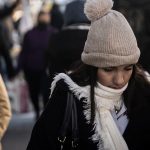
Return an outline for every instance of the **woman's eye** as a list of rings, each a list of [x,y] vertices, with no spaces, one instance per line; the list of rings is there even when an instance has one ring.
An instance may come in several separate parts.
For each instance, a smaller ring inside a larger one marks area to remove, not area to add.
[[[126,72],[127,71],[133,70],[133,66],[132,66],[125,68]]]
[[[113,68],[109,67],[111,68],[107,67],[109,68],[104,68],[102,69],[106,72],[110,72],[113,71]]]

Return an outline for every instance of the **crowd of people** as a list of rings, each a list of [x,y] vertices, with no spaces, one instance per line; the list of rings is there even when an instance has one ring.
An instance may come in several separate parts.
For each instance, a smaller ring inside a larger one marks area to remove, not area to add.
[[[12,5],[0,9],[0,106],[0,141],[7,129],[12,113],[11,106],[11,102],[8,95],[7,86],[5,88],[5,76],[9,80],[13,80],[21,71],[28,86],[31,101],[35,115],[35,124],[26,150],[43,150],[51,149],[55,150],[59,149],[68,150],[74,149],[99,150],[139,150],[143,149],[143,145],[149,147],[150,125],[150,105],[149,96],[150,84],[147,75],[150,71],[149,47],[150,35],[150,23],[149,18],[150,12],[149,10],[150,4],[148,0],[125,0],[91,0],[74,0],[66,5],[64,12],[59,9],[59,5],[55,3],[48,9],[43,6],[37,14],[37,20],[33,28],[27,31],[20,42],[21,50],[16,60],[18,65],[14,66],[10,51],[13,43],[9,36],[8,31],[3,22],[4,18],[11,15],[14,10],[21,2],[21,0],[16,0]],[[61,131],[64,119],[67,123],[65,123],[65,128]],[[74,103],[68,102],[68,99]],[[42,108],[40,102],[42,100]]]

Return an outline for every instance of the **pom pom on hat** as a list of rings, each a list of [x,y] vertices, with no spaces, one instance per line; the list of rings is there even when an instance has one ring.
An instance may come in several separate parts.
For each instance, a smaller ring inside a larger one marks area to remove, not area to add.
[[[113,6],[113,1],[111,0],[87,0],[85,4],[84,11],[87,17],[90,21],[94,21],[99,19],[104,16],[104,15],[108,13],[109,9],[110,11]]]

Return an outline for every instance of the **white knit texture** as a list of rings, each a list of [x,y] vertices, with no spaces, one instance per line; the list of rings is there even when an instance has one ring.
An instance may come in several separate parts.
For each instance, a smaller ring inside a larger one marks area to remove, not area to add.
[[[114,10],[110,10],[111,6],[110,0],[88,0],[85,4],[85,12],[87,16],[92,22],[91,21],[91,26],[85,43],[84,50],[82,54],[82,61],[86,64],[98,67],[107,67],[123,65],[128,64],[133,64],[137,63],[140,55],[140,51],[137,45],[137,42],[134,34],[129,24],[123,15],[119,12]]]
[[[95,89],[95,94],[96,110],[99,115],[99,120],[97,120],[101,126],[99,133],[101,133],[101,136],[104,143],[104,149],[111,150],[128,150],[127,144],[126,143],[121,134],[110,112],[114,110],[114,107],[116,107],[120,108],[121,104],[122,97],[122,93],[124,92],[128,85],[127,83],[123,88],[118,90],[109,88],[104,86],[99,83],[98,82],[98,86]]]
[[[104,16],[113,6],[113,1],[111,0],[87,0],[85,4],[85,6],[84,11],[87,17],[90,21],[94,21]]]

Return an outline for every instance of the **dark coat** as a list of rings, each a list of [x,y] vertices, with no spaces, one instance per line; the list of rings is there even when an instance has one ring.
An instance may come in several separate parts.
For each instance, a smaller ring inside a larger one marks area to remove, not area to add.
[[[4,24],[0,22],[0,58],[1,56],[4,60],[6,65],[7,74],[9,78],[10,78],[14,77],[15,73],[15,68],[14,68],[12,59],[10,55],[10,50],[12,46],[11,40],[9,38],[7,30],[4,25]],[[3,76],[4,71],[2,66],[2,62],[0,60],[0,72]]]
[[[36,26],[25,34],[23,42],[22,49],[19,59],[19,68],[23,68],[25,70],[40,71],[44,71],[46,68],[46,50],[48,49],[48,45],[50,37],[56,32],[56,29],[50,26],[46,26],[42,27],[40,26]]]
[[[32,132],[31,138],[28,145],[27,150],[57,150],[59,144],[57,138],[59,134],[59,130],[61,125],[65,109],[66,102],[67,96],[67,92],[71,89],[72,89],[70,84],[68,87],[68,83],[64,80],[62,79],[57,82],[55,89],[49,102],[45,110],[35,125]],[[133,94],[134,99],[133,100],[134,106],[132,106],[132,110],[130,115],[129,122],[123,136],[130,150],[146,150],[146,147],[150,147],[150,95],[142,90],[142,85],[141,87],[140,83],[136,83],[136,88],[132,90],[134,91]],[[86,121],[83,111],[86,108],[83,108],[84,102],[84,98],[80,99],[76,97],[76,100],[79,124],[79,138],[80,136],[79,145],[80,145],[79,150],[98,150],[97,145],[97,143],[93,143],[93,141],[89,139],[94,133],[92,124],[87,124]],[[69,146],[67,144],[64,150],[70,150]]]
[[[50,41],[49,48],[47,53],[49,68],[51,81],[56,73],[64,72],[76,61],[81,59],[81,54],[84,48],[85,40],[86,42],[88,31],[87,26],[86,24],[85,29],[81,29],[78,27],[82,24],[78,24],[70,26],[69,26],[63,29],[58,33],[53,36]]]

